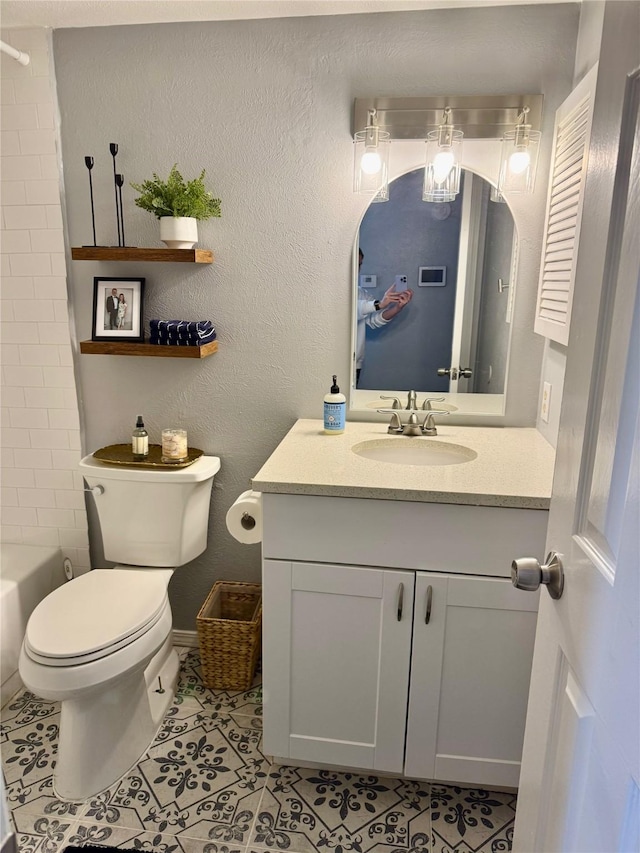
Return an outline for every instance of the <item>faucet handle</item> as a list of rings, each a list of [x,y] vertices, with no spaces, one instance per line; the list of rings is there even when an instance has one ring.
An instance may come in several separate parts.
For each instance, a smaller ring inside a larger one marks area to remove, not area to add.
[[[378,409],[377,413],[390,414],[391,418],[388,428],[388,432],[394,434],[401,433],[403,428],[401,420],[399,415],[397,411],[392,409]]]
[[[386,400],[393,400],[392,409],[396,410],[401,409],[401,404],[399,398],[394,396],[387,396],[381,395],[379,399]]]
[[[424,435],[431,436],[437,435],[437,429],[433,417],[436,414],[448,415],[451,413],[447,410],[429,410],[425,417],[422,426],[422,431]]]
[[[422,410],[428,411],[432,411],[431,402],[442,402],[446,399],[443,397],[437,397],[439,398],[431,397],[427,397],[423,402],[422,406]]]

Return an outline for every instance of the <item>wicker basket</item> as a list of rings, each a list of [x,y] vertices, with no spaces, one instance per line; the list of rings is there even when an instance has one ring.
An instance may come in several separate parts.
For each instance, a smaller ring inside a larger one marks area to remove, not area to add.
[[[197,616],[197,627],[204,684],[209,688],[247,690],[252,683],[261,647],[262,602],[261,595],[261,585],[241,582],[216,581]]]

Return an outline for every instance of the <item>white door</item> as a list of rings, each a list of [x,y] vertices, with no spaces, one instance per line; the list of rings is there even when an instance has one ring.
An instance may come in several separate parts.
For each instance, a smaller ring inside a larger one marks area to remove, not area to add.
[[[405,767],[407,777],[455,782],[467,785],[517,787],[520,767],[538,601],[537,596],[515,589],[509,579],[417,572]]]
[[[414,573],[337,565],[263,560],[264,653],[264,695],[265,751],[275,757],[402,773],[413,607]]]
[[[640,125],[638,117],[640,78],[629,74],[638,60],[638,4],[607,4],[597,88],[583,224],[577,263],[576,287],[567,362],[555,477],[546,548],[560,553],[565,573],[564,594],[555,601],[543,590],[540,602],[513,849],[518,852],[565,853],[608,853],[640,850],[640,696],[639,481],[640,311],[638,289],[640,266]]]
[[[481,271],[484,254],[483,250],[486,227],[486,214],[483,210],[482,198],[484,181],[469,171],[465,171],[463,177],[463,191],[454,315],[452,333],[451,362],[447,365],[438,365],[438,367],[455,368],[455,373],[450,377],[449,393],[458,393],[467,391],[473,387],[473,379],[459,376],[458,369],[472,368],[471,355],[471,348],[473,329],[477,328]]]

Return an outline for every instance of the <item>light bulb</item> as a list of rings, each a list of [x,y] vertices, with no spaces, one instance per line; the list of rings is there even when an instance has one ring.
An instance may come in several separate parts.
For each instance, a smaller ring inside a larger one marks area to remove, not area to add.
[[[516,151],[510,155],[508,165],[509,171],[513,174],[522,174],[530,166],[530,156],[529,151],[525,148]]]
[[[360,163],[360,168],[362,172],[368,175],[373,175],[379,172],[382,165],[382,161],[380,155],[377,150],[373,149],[374,150],[367,150],[362,157]]]
[[[453,152],[449,150],[442,150],[435,156],[433,164],[433,172],[435,183],[443,183],[449,174],[454,164],[455,160]]]

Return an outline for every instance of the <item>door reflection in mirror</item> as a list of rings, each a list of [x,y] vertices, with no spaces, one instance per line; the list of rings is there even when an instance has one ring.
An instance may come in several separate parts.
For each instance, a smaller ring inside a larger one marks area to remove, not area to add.
[[[356,247],[364,253],[358,284],[358,298],[382,301],[399,276],[407,276],[406,287],[414,293],[409,306],[392,321],[366,329],[366,356],[360,365],[358,389],[412,389],[425,392],[463,392],[504,394],[509,338],[508,314],[509,284],[515,243],[514,221],[507,204],[490,201],[491,184],[465,169],[461,192],[452,203],[440,204],[422,202],[423,169],[416,169],[392,181],[388,203],[371,205],[363,217]],[[452,381],[446,376],[438,376],[438,368],[472,368],[471,378]]]

